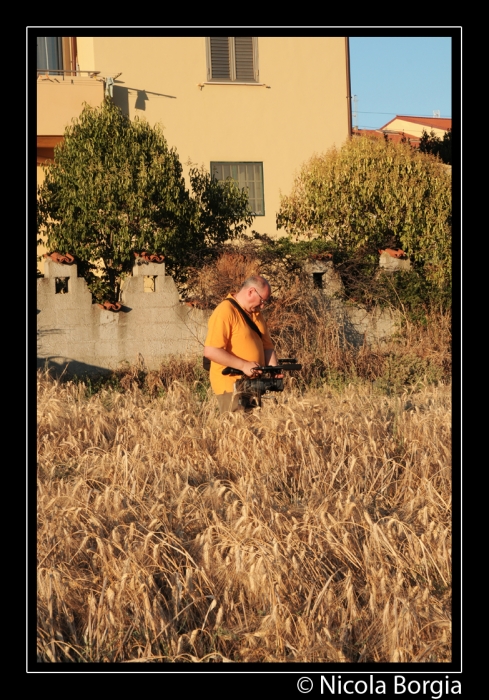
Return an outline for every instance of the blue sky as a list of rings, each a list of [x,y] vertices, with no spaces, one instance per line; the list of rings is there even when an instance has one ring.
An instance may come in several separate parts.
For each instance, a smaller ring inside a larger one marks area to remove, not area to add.
[[[371,36],[366,37],[354,36],[349,39],[350,51],[351,91],[357,98],[356,108],[358,117],[352,121],[360,128],[380,128],[398,114],[418,116],[433,116],[434,111],[439,110],[441,117],[452,117],[452,38],[437,36],[430,37],[382,36],[377,37]]]

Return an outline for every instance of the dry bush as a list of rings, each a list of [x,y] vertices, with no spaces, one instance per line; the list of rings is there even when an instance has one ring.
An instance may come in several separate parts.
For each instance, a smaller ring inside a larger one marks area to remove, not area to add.
[[[359,380],[380,381],[386,390],[404,391],[408,386],[413,389],[425,384],[451,380],[451,314],[439,312],[428,314],[426,325],[422,326],[411,323],[408,319],[399,316],[399,330],[393,337],[375,345],[366,343],[356,348],[347,338],[344,325],[328,298],[298,277],[265,311],[267,322],[277,350],[279,357],[295,357],[304,366],[297,379],[304,388],[325,384],[342,384]]]
[[[332,300],[315,288],[310,276],[288,259],[283,260],[272,251],[252,240],[228,246],[215,262],[193,272],[189,282],[188,295],[203,308],[213,308],[231,292],[237,291],[244,280],[252,274],[263,274],[272,284],[271,303],[263,310],[279,357],[295,357],[304,366],[298,380],[303,388],[324,383],[337,384],[357,380],[381,380],[385,389],[397,391],[431,382],[449,381],[451,376],[451,313],[440,309],[424,312],[424,324],[412,322],[409,312],[398,311],[399,332],[391,339],[375,346],[365,344],[361,347],[355,347],[348,341],[338,308]]]
[[[213,400],[203,401],[185,382],[174,382],[162,396],[152,399],[134,383],[125,392],[102,388],[90,397],[84,384],[58,381],[38,373],[38,657],[40,661],[325,662],[447,662],[451,660],[451,521],[450,386],[428,387],[414,395],[385,397],[367,387],[300,395],[291,390],[266,401],[253,415],[219,415]]]
[[[354,376],[356,372],[355,367],[357,352],[347,340],[343,327],[332,310],[329,302],[320,291],[314,289],[298,277],[281,296],[270,304],[265,313],[270,331],[279,357],[294,357],[302,366],[302,371],[294,378],[303,388],[339,377],[345,378]]]
[[[252,275],[260,274],[260,263],[256,255],[256,251],[248,248],[249,247],[229,246],[229,250],[220,255],[213,264],[191,270],[187,284],[186,296],[190,301],[194,301],[202,308],[215,308],[228,294],[237,292],[245,280]]]

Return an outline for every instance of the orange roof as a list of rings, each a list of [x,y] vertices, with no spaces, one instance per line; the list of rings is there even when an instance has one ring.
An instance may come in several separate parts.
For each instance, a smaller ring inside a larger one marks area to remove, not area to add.
[[[352,129],[352,136],[368,136],[381,139],[383,139],[386,134],[389,140],[395,143],[400,143],[403,138],[408,139],[412,147],[419,147],[420,139],[419,135],[415,135],[405,132],[393,132],[385,134],[380,130],[358,129]]]
[[[363,129],[355,128],[355,126],[352,130],[352,135],[371,136],[378,138],[383,138],[383,134],[378,130],[368,129]]]
[[[418,146],[420,142],[420,138],[419,135],[415,135],[404,132],[398,132],[394,133],[388,133],[388,139],[396,143],[401,142],[403,138],[408,139],[412,146]]]
[[[446,131],[452,128],[452,118],[425,117],[421,117],[400,115],[396,115],[396,117],[380,128],[384,129],[397,119],[425,126],[431,128],[441,129]]]

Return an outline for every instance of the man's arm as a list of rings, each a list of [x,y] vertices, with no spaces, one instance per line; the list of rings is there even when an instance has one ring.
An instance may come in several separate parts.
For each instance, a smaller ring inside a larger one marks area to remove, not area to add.
[[[274,349],[267,349],[269,350],[265,350],[265,365],[276,366],[278,366],[278,362],[275,351]],[[281,378],[285,375],[281,374],[275,374],[276,378]]]
[[[243,372],[246,376],[251,377],[262,372],[253,371],[255,367],[259,366],[258,362],[254,361],[249,362],[230,353],[222,348],[218,348],[210,346],[204,346],[204,356],[210,360],[226,367],[227,366],[237,369]]]
[[[275,351],[274,349],[266,349],[265,352],[265,365],[277,366],[278,362]]]

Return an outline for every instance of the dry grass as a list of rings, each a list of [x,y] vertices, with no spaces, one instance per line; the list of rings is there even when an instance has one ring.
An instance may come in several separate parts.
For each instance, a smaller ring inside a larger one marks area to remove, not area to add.
[[[260,274],[260,263],[255,251],[251,251],[246,247],[240,252],[238,247],[232,246],[229,251],[219,256],[214,263],[190,271],[190,275],[186,296],[197,301],[202,308],[215,308],[228,294],[238,292],[244,280],[253,275]]]
[[[39,372],[38,379],[38,653],[39,661],[326,662],[447,662],[451,660],[451,399],[449,386],[427,387],[414,395],[379,396],[369,387],[350,387],[341,392],[295,393],[292,379],[288,390],[250,416],[219,417],[213,399],[204,400],[184,382],[174,382],[160,398],[149,397],[133,382],[122,392],[105,389],[89,397],[83,384],[58,382]]]

